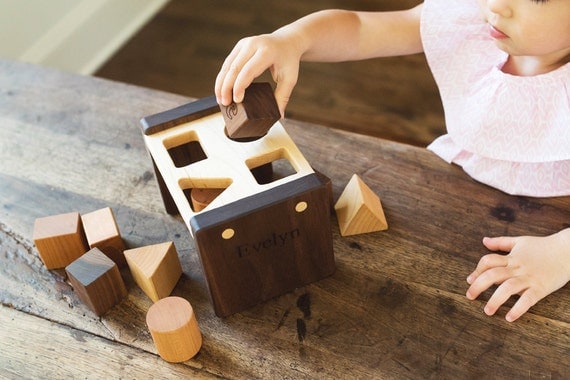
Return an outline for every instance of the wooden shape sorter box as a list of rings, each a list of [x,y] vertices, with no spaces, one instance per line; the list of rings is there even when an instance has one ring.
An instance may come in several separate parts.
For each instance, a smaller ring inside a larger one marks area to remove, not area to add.
[[[247,142],[231,140],[226,134],[224,121],[214,97],[206,98],[157,114],[146,117],[141,120],[145,142],[151,156],[166,210],[171,214],[180,213],[195,241],[215,312],[220,317],[227,316],[330,275],[335,271],[330,222],[330,181],[314,171],[279,122],[275,123],[263,137]],[[217,189],[207,204],[194,209],[191,193],[199,189]]]

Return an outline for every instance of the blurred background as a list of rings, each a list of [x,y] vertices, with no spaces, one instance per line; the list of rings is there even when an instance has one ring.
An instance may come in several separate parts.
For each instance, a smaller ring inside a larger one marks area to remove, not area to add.
[[[421,2],[416,0],[290,0],[284,1],[268,0],[55,0],[47,2],[42,0],[0,0],[0,56],[51,66],[70,71],[152,88],[196,98],[212,95],[215,77],[224,59],[239,39],[246,36],[270,32],[307,14],[321,9],[334,8],[382,11],[410,8]],[[287,117],[424,147],[444,131],[443,113],[437,89],[422,54],[410,56],[331,64],[302,63],[299,80],[286,113]],[[260,80],[271,80],[266,73]]]

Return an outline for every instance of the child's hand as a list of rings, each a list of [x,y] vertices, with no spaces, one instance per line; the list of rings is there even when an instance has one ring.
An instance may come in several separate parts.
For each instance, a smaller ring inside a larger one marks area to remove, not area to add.
[[[253,81],[257,77],[269,69],[276,84],[275,95],[282,118],[290,96],[298,78],[300,58],[301,54],[298,50],[298,45],[291,36],[277,31],[272,34],[268,34],[245,38],[239,41],[225,60],[215,82],[215,92],[218,102],[227,106],[233,102],[240,103],[243,99],[245,90]]]
[[[513,322],[539,301],[551,293],[563,287],[570,279],[570,228],[555,234],[545,237],[508,237],[484,238],[483,243],[489,250],[511,252],[507,255],[493,254],[486,255],[481,258],[474,272],[468,276],[467,281],[470,285],[466,295],[468,299],[474,300],[484,291],[495,284],[500,284],[487,303],[484,310],[487,315],[493,315],[511,296],[519,293],[520,297],[506,316],[506,321]]]

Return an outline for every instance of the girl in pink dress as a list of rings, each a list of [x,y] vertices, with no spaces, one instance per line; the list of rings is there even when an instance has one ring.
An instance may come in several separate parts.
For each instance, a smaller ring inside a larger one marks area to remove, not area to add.
[[[427,0],[412,9],[394,12],[358,12],[335,10],[317,12],[268,34],[242,39],[227,57],[216,80],[215,91],[219,102],[224,105],[242,101],[245,89],[258,76],[269,68],[276,83],[275,95],[282,115],[297,80],[300,61],[345,61],[424,52],[440,91],[445,112],[447,134],[436,139],[428,148],[447,161],[459,165],[473,178],[510,194],[542,197],[570,195],[570,0]],[[500,284],[485,306],[485,313],[491,315],[514,294],[521,295],[506,316],[507,321],[514,321],[542,298],[566,285],[570,280],[570,227],[547,237],[506,237],[483,238],[483,244],[490,250],[509,254],[489,254],[482,257],[476,268],[468,277],[467,298],[473,299],[494,284]]]

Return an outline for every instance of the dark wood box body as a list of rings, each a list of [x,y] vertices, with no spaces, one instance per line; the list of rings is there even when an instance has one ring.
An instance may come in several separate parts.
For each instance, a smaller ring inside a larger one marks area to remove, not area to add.
[[[330,222],[330,207],[327,183],[315,173],[280,186],[216,209],[196,215],[190,221],[216,314],[221,317],[230,315],[299,287],[319,280],[332,274],[335,269]],[[222,232],[228,229],[235,231],[235,235],[230,239],[222,239]],[[306,204],[306,209],[301,212],[296,210],[298,204]]]

